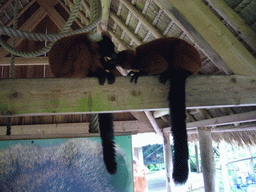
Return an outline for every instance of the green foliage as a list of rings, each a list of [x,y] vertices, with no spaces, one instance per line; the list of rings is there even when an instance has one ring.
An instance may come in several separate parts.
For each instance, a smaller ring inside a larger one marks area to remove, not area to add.
[[[159,165],[161,166],[161,171],[162,170],[166,169],[165,168],[165,164],[163,163],[159,164],[149,164],[148,163],[147,167],[149,171],[150,172],[159,171],[160,169],[159,170]]]

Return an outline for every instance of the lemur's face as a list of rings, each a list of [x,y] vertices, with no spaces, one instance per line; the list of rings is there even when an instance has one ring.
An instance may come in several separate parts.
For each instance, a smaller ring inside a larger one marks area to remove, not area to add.
[[[103,57],[109,57],[111,58],[115,56],[116,54],[114,50],[115,46],[114,44],[108,36],[103,35],[102,37],[104,38],[100,41],[96,43],[99,45],[99,52],[102,58]]]
[[[108,62],[112,65],[116,66],[120,66],[125,69],[132,69],[132,62],[135,56],[135,52],[131,50],[125,50],[127,51],[122,51],[117,54],[116,57],[113,58]]]

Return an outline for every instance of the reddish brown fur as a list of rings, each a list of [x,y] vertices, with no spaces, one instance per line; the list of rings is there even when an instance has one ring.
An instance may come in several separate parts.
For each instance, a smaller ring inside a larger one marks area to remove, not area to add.
[[[49,53],[49,63],[52,71],[55,77],[61,77],[80,78],[90,76],[90,73],[95,72],[103,68],[100,62],[100,57],[98,49],[99,49],[97,44],[92,42],[88,37],[88,34],[77,34],[79,35],[74,35],[62,38],[55,42]]]
[[[120,63],[123,68],[130,69],[143,70],[146,74],[151,75],[162,73],[168,69],[185,69],[193,73],[198,72],[201,68],[201,62],[200,55],[196,48],[184,40],[173,37],[168,38],[162,38],[154,40],[139,46],[136,48],[136,52],[131,50],[126,51],[126,55],[123,61]]]

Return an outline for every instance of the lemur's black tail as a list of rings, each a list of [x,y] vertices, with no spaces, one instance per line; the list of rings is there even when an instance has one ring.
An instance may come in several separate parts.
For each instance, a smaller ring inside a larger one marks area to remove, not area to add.
[[[176,184],[182,184],[186,182],[188,178],[188,160],[189,156],[187,140],[187,136],[186,125],[185,121],[186,117],[185,110],[186,110],[185,101],[185,88],[186,78],[192,73],[185,70],[173,70],[171,73],[170,83],[169,100],[170,113],[171,119],[170,118],[171,124],[171,130],[173,137],[174,146],[173,167],[173,179]]]
[[[99,125],[101,140],[102,140],[103,154],[104,162],[106,166],[107,171],[111,174],[115,174],[116,172],[117,166],[116,159],[116,155],[114,139],[114,135],[113,114],[109,113],[105,113],[107,114],[99,114]]]

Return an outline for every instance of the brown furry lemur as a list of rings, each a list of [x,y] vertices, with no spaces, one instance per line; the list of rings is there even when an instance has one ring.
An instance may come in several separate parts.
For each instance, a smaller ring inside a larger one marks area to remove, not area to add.
[[[114,49],[114,45],[110,38],[105,34],[102,35],[102,40],[95,43],[90,40],[87,33],[84,33],[61,38],[55,42],[51,49],[49,53],[49,61],[50,67],[55,77],[75,78],[92,77],[98,77],[100,85],[104,85],[106,77],[109,84],[113,84],[115,80],[114,75],[105,71],[106,69],[110,69],[105,60],[107,56],[108,57],[113,57],[115,54]],[[99,114],[99,125],[101,138],[102,142],[103,152],[103,156],[106,167],[109,173],[114,174],[117,168],[116,157],[115,144],[113,140],[114,139],[113,120],[113,114],[109,113],[107,114]]]
[[[171,128],[174,142],[173,175],[174,183],[180,184],[185,183],[188,177],[188,161],[189,155],[187,141],[186,123],[185,122],[186,117],[185,110],[186,110],[185,103],[185,85],[187,77],[198,72],[201,68],[201,62],[200,55],[196,48],[184,40],[177,38],[172,37],[168,38],[160,38],[141,45],[136,48],[136,51],[130,50],[123,51],[117,54],[117,58],[111,60],[109,63],[115,66],[120,66],[126,69],[139,70],[139,72],[130,72],[130,75],[132,75],[131,82],[135,81],[137,84],[138,76],[159,74],[160,82],[164,83],[170,78],[169,104]]]

